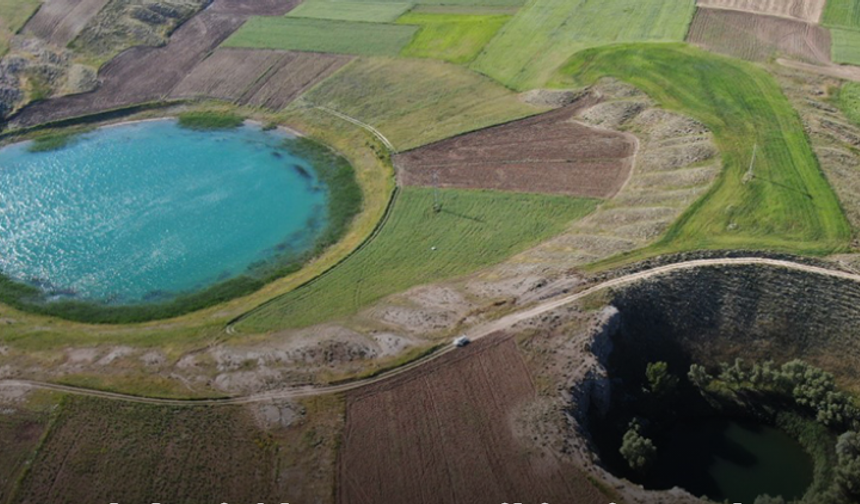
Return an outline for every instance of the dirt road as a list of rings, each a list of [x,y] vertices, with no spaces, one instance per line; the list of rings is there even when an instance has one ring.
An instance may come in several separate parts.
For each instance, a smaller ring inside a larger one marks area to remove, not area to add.
[[[585,297],[600,291],[629,284],[678,271],[717,266],[743,266],[756,265],[781,268],[843,279],[860,283],[860,274],[856,274],[783,260],[750,257],[694,260],[666,265],[608,280],[579,292],[548,300],[469,330],[466,334],[473,341],[492,336],[519,323],[547,313],[575,302]],[[314,386],[298,387],[245,396],[207,399],[168,399],[136,396],[63,385],[25,380],[0,380],[0,388],[17,387],[44,390],[140,403],[181,406],[204,406],[253,403],[345,392],[367,386],[413,370],[457,349],[451,345],[440,351],[375,377],[332,386]]]

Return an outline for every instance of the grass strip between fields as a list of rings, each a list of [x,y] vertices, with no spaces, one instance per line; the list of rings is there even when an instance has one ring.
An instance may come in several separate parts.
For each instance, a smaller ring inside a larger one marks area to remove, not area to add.
[[[543,195],[471,190],[440,189],[442,212],[434,213],[434,189],[407,187],[402,189],[391,216],[376,238],[326,275],[255,310],[236,325],[240,330],[260,332],[277,329],[303,327],[349,315],[384,297],[424,283],[443,280],[472,272],[500,261],[562,231],[566,225],[594,210],[598,200]]]
[[[417,25],[421,27],[412,40],[401,52],[402,57],[433,58],[462,64],[471,62],[498,31],[512,17],[507,15],[475,15],[418,13],[408,13],[397,20],[399,24]]]
[[[655,246],[637,255],[697,249],[737,248],[768,249],[815,254],[823,254],[845,250],[851,235],[850,227],[837,198],[821,171],[799,118],[772,77],[756,66],[680,44],[630,44],[588,50],[574,56],[561,70],[556,85],[588,85],[603,77],[615,77],[638,87],[666,108],[696,118],[710,129],[723,159],[723,171],[708,193],[688,209]]]
[[[396,56],[410,41],[419,27],[404,25],[293,17],[257,16],[251,18],[237,31],[222,44],[227,47],[261,48],[371,56]]]
[[[309,0],[302,3],[286,15],[290,17],[296,17],[365,22],[393,22],[413,7],[413,3],[388,2],[355,0],[351,1],[339,0]]]

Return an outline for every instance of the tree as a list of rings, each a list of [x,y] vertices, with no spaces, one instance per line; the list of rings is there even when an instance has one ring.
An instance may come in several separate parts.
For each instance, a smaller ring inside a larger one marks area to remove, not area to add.
[[[646,369],[647,387],[648,392],[659,398],[665,398],[675,393],[679,381],[677,377],[668,372],[668,363],[660,361],[648,364]]]
[[[624,434],[620,451],[621,454],[627,462],[630,468],[638,472],[645,472],[651,465],[654,461],[657,451],[652,441],[641,434],[641,428],[638,422],[634,420],[630,424],[628,431]]]
[[[839,436],[836,447],[837,456],[836,481],[842,491],[853,500],[860,498],[860,433],[849,431]]]
[[[688,378],[693,385],[700,389],[705,389],[710,384],[713,379],[708,373],[704,366],[697,364],[692,364],[688,373]]]

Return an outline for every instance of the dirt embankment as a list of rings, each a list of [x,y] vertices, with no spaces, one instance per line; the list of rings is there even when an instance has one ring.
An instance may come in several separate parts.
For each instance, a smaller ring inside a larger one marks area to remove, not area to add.
[[[607,130],[575,122],[577,116],[599,101],[597,94],[589,94],[572,104],[551,112],[448,139],[397,155],[393,160],[399,170],[400,182],[405,185],[476,188],[545,193],[557,193],[588,197],[608,198],[617,193],[628,179],[638,146],[637,137],[617,131]]]

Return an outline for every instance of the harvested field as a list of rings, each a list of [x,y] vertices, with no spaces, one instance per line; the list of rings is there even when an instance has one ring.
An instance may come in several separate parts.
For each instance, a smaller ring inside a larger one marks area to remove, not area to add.
[[[408,185],[471,188],[481,188],[528,192],[567,194],[588,197],[608,198],[618,192],[628,178],[632,167],[637,145],[636,137],[618,132],[596,128],[572,121],[573,116],[582,109],[584,104],[575,104],[552,112],[448,139],[397,155],[394,162],[400,170],[401,184]]]
[[[818,23],[821,18],[827,0],[698,0],[697,4],[701,7],[749,12],[781,17],[793,18],[812,23]],[[832,3],[836,0],[828,0]]]
[[[59,46],[65,46],[74,39],[77,35],[96,14],[107,4],[109,0],[46,0],[38,11],[27,23],[24,28],[24,33],[39,37]]]
[[[192,70],[190,74],[181,81],[171,93],[171,97],[178,98],[198,97],[202,96],[226,100],[243,105],[247,104],[280,110],[305,90],[326,77],[349,61],[350,57],[335,55],[251,49],[219,49]]]
[[[816,25],[800,21],[770,16],[727,10],[700,8],[696,13],[688,35],[688,41],[711,51],[753,61],[768,61],[775,53],[813,63],[830,63],[831,38],[829,31]]]
[[[410,41],[418,28],[414,26],[295,17],[253,17],[223,44],[227,47],[260,48],[374,56],[396,56]]]
[[[283,14],[296,4],[298,0],[243,0],[239,2],[227,0],[216,0],[208,8],[193,17],[174,32],[166,46],[157,48],[147,47],[136,47],[126,51],[101,67],[99,77],[103,84],[93,93],[65,97],[35,103],[23,109],[11,122],[13,126],[27,126],[114,109],[139,103],[166,99],[176,85],[211,51],[240,26],[252,14],[276,15]]]
[[[373,504],[387,502],[496,504],[500,502],[558,502],[584,504],[605,504],[607,500],[575,467],[524,444],[514,432],[514,416],[537,395],[528,370],[513,339],[497,335],[446,356],[417,370],[347,394],[347,420],[339,465],[337,502],[341,504]]]

